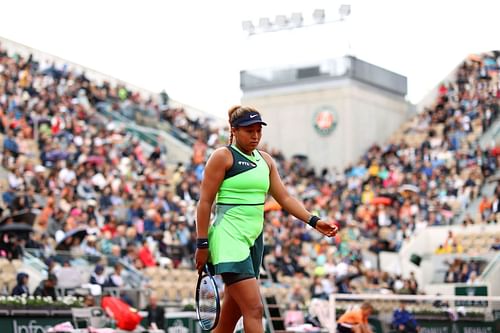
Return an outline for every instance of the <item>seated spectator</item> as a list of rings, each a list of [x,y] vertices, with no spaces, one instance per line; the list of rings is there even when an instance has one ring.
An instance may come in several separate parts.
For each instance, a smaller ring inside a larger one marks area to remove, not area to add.
[[[449,230],[448,233],[447,237],[444,243],[445,248],[447,245],[451,246],[454,242],[455,244],[457,239],[451,230]]]
[[[306,298],[305,297],[302,288],[300,284],[295,284],[293,287],[292,291],[288,296],[288,303],[295,304],[300,307],[305,305]]]
[[[347,276],[345,276],[336,281],[336,284],[338,292],[339,293],[348,294],[353,293],[353,288],[351,284],[351,278]]]
[[[317,276],[314,276],[312,285],[310,287],[310,293],[312,298],[315,298],[328,299],[328,296],[325,291],[321,279],[321,277],[316,275]]]
[[[2,194],[2,199],[4,203],[7,207],[10,207],[12,204],[16,196],[16,189],[10,186],[6,189],[8,190]]]
[[[12,153],[16,159],[19,153],[19,147],[12,132],[13,131],[8,130],[4,138],[3,145],[4,150],[6,150]]]
[[[124,286],[124,283],[122,275],[123,266],[119,263],[115,263],[114,267],[114,271],[109,276],[106,283],[106,286],[111,287],[120,287]]]
[[[57,277],[53,274],[49,274],[48,278],[42,281],[39,286],[35,289],[34,296],[48,297],[52,297],[53,301],[57,299],[57,296],[55,288],[57,284]]]
[[[480,283],[478,275],[476,271],[471,271],[473,272],[470,272],[469,276],[466,282],[469,285],[475,285]]]
[[[456,241],[452,243],[450,253],[463,253],[463,246]]]
[[[94,296],[90,294],[89,294],[84,297],[84,301],[83,303],[85,307],[94,307],[96,306],[96,302]]]
[[[149,247],[148,242],[145,238],[143,242],[141,249],[139,251],[138,257],[142,262],[144,266],[145,267],[149,267],[156,266],[156,262],[152,252]]]
[[[491,211],[492,205],[492,203],[487,196],[483,196],[483,197],[479,205],[479,211],[483,220],[487,220],[486,219]]]
[[[102,287],[104,287],[106,283],[106,277],[104,274],[104,268],[102,265],[98,264],[95,267],[94,272],[91,274],[89,282],[92,284],[99,285]]]
[[[1,256],[5,256],[8,260],[21,259],[24,253],[23,246],[25,240],[19,238],[16,234],[9,233],[4,235],[4,237],[0,240],[0,244]]]
[[[498,251],[500,250],[500,237],[496,236],[498,237],[495,237],[495,241],[494,242],[491,246],[491,250]]]
[[[404,301],[402,301],[399,308],[394,311],[391,325],[393,329],[397,332],[414,333],[418,332],[420,329],[413,314],[406,310],[406,305]]]
[[[149,299],[149,303],[144,310],[147,312],[147,318],[146,316],[148,328],[153,330],[160,329],[164,329],[164,308],[157,304],[157,298],[156,294],[152,293]]]
[[[435,250],[435,254],[446,254],[447,252],[447,250],[443,244],[440,244],[438,248]]]
[[[28,287],[29,275],[25,273],[21,272],[19,273],[18,273],[16,278],[17,280],[17,285],[13,288],[12,292],[12,296],[19,296],[23,295],[30,296],[29,288]]]

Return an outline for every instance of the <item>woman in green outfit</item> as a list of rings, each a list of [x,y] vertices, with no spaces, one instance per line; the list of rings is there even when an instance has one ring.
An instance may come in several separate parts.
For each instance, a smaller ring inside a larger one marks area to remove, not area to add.
[[[300,220],[305,221],[324,235],[331,237],[337,233],[337,227],[309,213],[299,201],[289,195],[280,178],[275,163],[269,154],[256,150],[262,135],[262,126],[266,125],[258,111],[251,107],[235,106],[228,111],[231,130],[230,145],[215,150],[207,162],[201,188],[201,194],[197,209],[197,249],[195,257],[197,270],[201,271],[208,261],[216,274],[220,274],[226,286],[220,320],[214,332],[219,333],[231,332],[242,315],[245,333],[264,333],[262,322],[263,309],[257,280],[263,253],[263,243],[262,234],[264,218],[264,203],[268,192],[287,211]],[[215,220],[210,224],[211,208],[215,200],[216,204]]]

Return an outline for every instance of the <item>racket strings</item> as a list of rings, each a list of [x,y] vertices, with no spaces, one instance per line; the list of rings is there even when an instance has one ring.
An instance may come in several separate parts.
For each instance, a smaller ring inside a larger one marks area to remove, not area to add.
[[[200,323],[203,327],[210,328],[214,325],[216,320],[218,307],[217,296],[217,291],[215,286],[212,280],[209,276],[204,276],[201,281],[199,291],[198,307]]]

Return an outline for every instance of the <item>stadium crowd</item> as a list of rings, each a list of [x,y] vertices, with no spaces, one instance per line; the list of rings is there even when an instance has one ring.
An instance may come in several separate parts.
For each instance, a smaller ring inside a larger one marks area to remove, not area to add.
[[[7,180],[2,183],[3,222],[8,225],[15,215],[31,210],[36,212],[34,231],[27,240],[17,236],[3,237],[2,254],[10,259],[20,258],[26,248],[35,249],[51,266],[75,265],[74,260],[62,259],[55,251],[68,251],[73,259],[85,256],[93,257],[98,264],[95,274],[102,274],[102,265],[115,267],[108,280],[116,286],[123,285],[117,258],[139,271],[149,267],[193,267],[195,210],[205,160],[210,148],[225,144],[227,137],[223,129],[211,129],[202,121],[190,120],[182,109],[170,109],[165,95],[159,102],[139,96],[123,87],[89,81],[85,75],[16,55],[10,55],[0,47],[0,131],[3,137],[1,161]],[[347,293],[380,291],[416,294],[419,290],[415,278],[396,276],[380,270],[362,253],[399,250],[405,240],[427,226],[448,224],[479,195],[480,186],[498,169],[499,157],[491,150],[480,150],[475,140],[489,128],[498,115],[500,93],[498,77],[500,54],[494,54],[465,61],[458,71],[456,80],[442,85],[435,103],[406,124],[403,135],[382,146],[375,145],[369,148],[359,161],[344,170],[326,169],[316,173],[301,156],[287,159],[277,150],[263,146],[275,159],[289,191],[302,199],[307,209],[339,223],[342,231],[332,240],[323,239],[305,224],[295,220],[273,202],[266,203],[265,229],[266,269],[269,277],[276,281],[286,281],[288,277],[303,277],[309,284],[309,296],[322,297],[333,291]],[[193,160],[189,165],[170,165],[168,159],[158,146],[149,155],[139,140],[101,114],[98,106],[108,102],[113,112],[154,110],[160,118],[195,138]],[[485,209],[471,223],[495,223],[499,213],[497,190],[494,209]],[[76,238],[74,231],[84,228],[87,236]],[[304,304],[307,292],[293,300]]]

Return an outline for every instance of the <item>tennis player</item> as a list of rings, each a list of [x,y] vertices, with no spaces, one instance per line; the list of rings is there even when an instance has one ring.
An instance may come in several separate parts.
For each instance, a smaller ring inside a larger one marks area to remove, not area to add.
[[[364,302],[359,309],[354,309],[346,312],[338,319],[337,324],[337,333],[373,333],[368,322],[368,317],[372,314],[373,310],[373,306],[368,302]]]
[[[290,196],[282,182],[275,163],[270,155],[257,149],[262,136],[262,127],[267,125],[262,119],[261,114],[253,108],[244,106],[233,106],[228,113],[231,130],[230,145],[215,150],[207,162],[201,188],[201,194],[197,209],[197,250],[195,256],[197,268],[200,272],[208,261],[216,274],[220,274],[226,286],[220,319],[217,327],[213,332],[220,333],[231,332],[242,315],[245,333],[260,333],[265,332],[262,323],[263,309],[257,280],[263,254],[263,241],[262,234],[264,218],[264,203],[268,192],[287,211],[300,220],[304,221],[323,234],[329,237],[335,236],[337,229],[335,225],[309,213],[298,200]],[[216,201],[215,218],[210,226],[210,216],[213,202]]]

